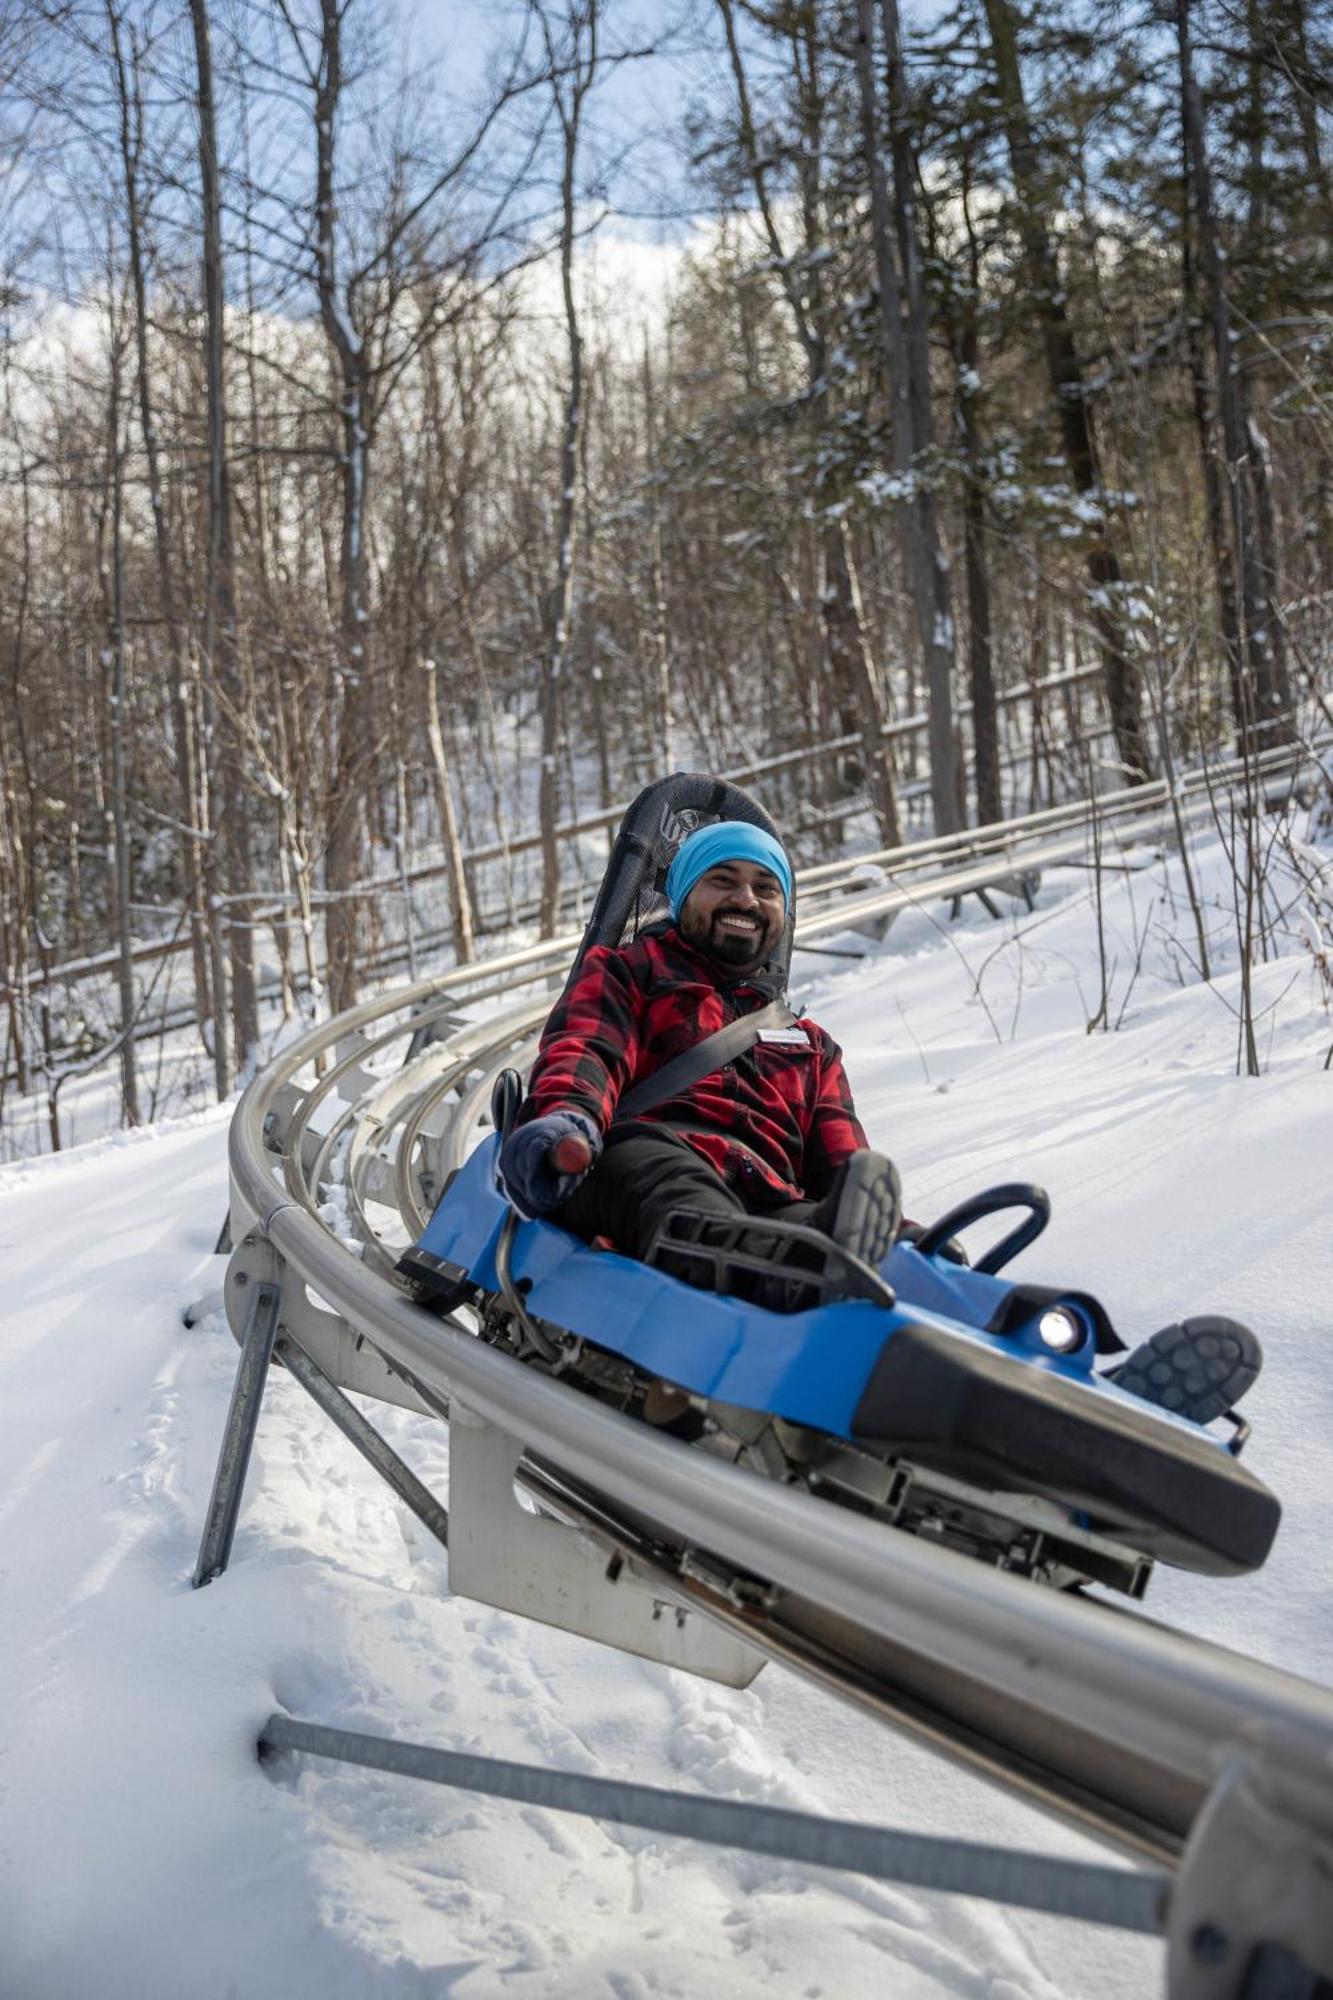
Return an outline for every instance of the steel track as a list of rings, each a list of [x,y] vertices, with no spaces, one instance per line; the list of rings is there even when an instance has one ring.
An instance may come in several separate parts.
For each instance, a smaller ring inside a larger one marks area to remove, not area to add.
[[[232,1236],[259,1239],[437,1408],[456,1398],[527,1447],[521,1477],[545,1505],[629,1557],[673,1596],[809,1678],[1138,1857],[1175,1858],[1225,1759],[1259,1732],[1333,1756],[1333,1693],[1158,1625],[1135,1612],[1045,1590],[668,1439],[487,1346],[464,1318],[442,1321],[411,1304],[390,1274],[401,1247],[417,1235],[446,1176],[474,1144],[498,1069],[524,1060],[576,943],[569,935],[372,1000],[302,1037],[249,1086],[232,1121]],[[922,902],[1008,885],[1038,869],[1086,857],[1092,837],[1088,808],[1064,808],[922,849],[870,857],[884,872],[867,880],[866,859],[804,872],[798,945]],[[1213,813],[1218,774],[1180,782],[1174,801],[1156,787],[1098,802],[1098,849],[1164,837]],[[320,1217],[331,1190],[362,1253],[354,1256]],[[1266,758],[1260,785],[1270,793],[1291,785],[1293,759]]]

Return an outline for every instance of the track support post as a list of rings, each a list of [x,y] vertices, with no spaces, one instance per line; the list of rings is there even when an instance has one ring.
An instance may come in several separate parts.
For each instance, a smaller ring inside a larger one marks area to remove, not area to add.
[[[336,1378],[417,1410],[431,1407],[402,1377],[391,1376],[379,1356],[356,1340],[344,1321],[312,1302],[302,1285],[286,1275],[282,1261],[268,1242],[253,1231],[235,1250],[227,1275],[224,1303],[242,1349],[192,1585],[197,1589],[219,1577],[227,1568],[264,1392],[271,1366],[278,1361],[441,1544],[448,1545],[448,1514],[444,1508],[342,1390]]]
[[[1259,1727],[1229,1761],[1192,1827],[1171,1896],[1168,1929],[1168,2000],[1333,2000],[1333,1802],[1328,1743]]]
[[[193,1577],[193,1588],[201,1588],[223,1573],[228,1563],[261,1405],[278,1328],[282,1289],[275,1276],[254,1283],[243,1343],[199,1553]]]

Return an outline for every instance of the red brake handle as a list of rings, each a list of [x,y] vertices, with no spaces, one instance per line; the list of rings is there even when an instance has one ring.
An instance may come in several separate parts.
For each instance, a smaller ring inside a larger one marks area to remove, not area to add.
[[[592,1149],[587,1139],[580,1134],[570,1134],[557,1141],[552,1149],[551,1161],[557,1173],[563,1175],[583,1173],[592,1163]]]

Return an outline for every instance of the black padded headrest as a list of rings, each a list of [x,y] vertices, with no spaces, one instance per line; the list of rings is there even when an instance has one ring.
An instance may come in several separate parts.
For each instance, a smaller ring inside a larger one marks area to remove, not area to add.
[[[625,813],[570,975],[576,972],[587,950],[594,945],[616,947],[669,916],[665,892],[665,876],[682,841],[699,827],[724,819],[747,821],[781,840],[777,827],[760,805],[734,784],[703,774],[678,772],[641,792]],[[772,956],[750,981],[776,996],[785,991],[792,947],[794,909],[789,904],[783,934]]]

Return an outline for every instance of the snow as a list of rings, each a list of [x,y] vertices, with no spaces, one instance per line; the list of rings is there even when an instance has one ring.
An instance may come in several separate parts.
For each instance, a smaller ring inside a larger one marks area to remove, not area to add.
[[[226,1201],[225,1108],[0,1171],[4,1336],[0,1344],[0,1705],[4,1802],[0,1918],[5,2000],[276,2000],[294,1993],[390,2000],[436,1996],[770,1996],[825,2000],[886,1991],[907,2000],[1136,2000],[1160,1988],[1162,1952],[1154,1942],[663,1839],[314,1761],[258,1766],[253,1743],[275,1704],[300,1716],[486,1754],[1072,1855],[1096,1850],[774,1667],[743,1693],[726,1692],[449,1596],[445,1556],[281,1371],[271,1379],[230,1571],[197,1594],[189,1583],[237,1356],[218,1312],[186,1329],[182,1309],[221,1283],[213,1246]],[[1255,979],[1264,1076],[1235,1075],[1237,969],[1220,855],[1196,852],[1218,974],[1212,989],[1194,982],[1181,953],[1193,934],[1178,878],[1142,854],[1143,873],[1111,878],[1104,905],[1111,1033],[1086,1032],[1100,996],[1099,954],[1088,879],[1074,870],[1047,878],[1035,909],[997,924],[971,905],[953,927],[934,909],[908,913],[878,946],[846,933],[868,962],[798,957],[796,988],[844,1045],[864,1123],[901,1164],[910,1212],[924,1220],[989,1181],[1036,1178],[1053,1191],[1055,1220],[1023,1262],[1031,1278],[1075,1279],[1097,1291],[1131,1340],[1187,1311],[1230,1310],[1261,1328],[1268,1352],[1246,1461],[1284,1496],[1287,1514],[1271,1563],[1255,1578],[1218,1582],[1159,1571],[1148,1594],[1151,1615],[1325,1682],[1333,1681],[1333,1382],[1324,1317],[1332,1285],[1333,1083],[1327,989],[1296,919]],[[436,1491],[447,1490],[447,1440],[440,1425],[374,1405],[373,1418]]]

